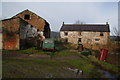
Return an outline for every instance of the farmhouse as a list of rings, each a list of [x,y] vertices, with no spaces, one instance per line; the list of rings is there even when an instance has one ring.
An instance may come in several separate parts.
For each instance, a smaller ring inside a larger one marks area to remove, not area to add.
[[[96,46],[101,45],[106,45],[108,42],[110,36],[110,32],[109,25],[108,23],[104,24],[64,24],[64,22],[60,30],[60,36],[63,41],[75,44],[82,44],[85,46],[83,47],[87,47],[90,46],[88,47],[94,46],[94,48],[96,44]]]
[[[0,22],[2,22],[3,36],[3,49],[12,50],[17,50],[26,48],[28,46],[35,46],[36,44],[36,36],[39,32],[43,38],[46,37],[44,38],[49,38],[50,36],[50,30],[49,23],[44,19],[32,12],[27,9],[16,15],[11,18],[7,19],[5,19],[1,21]]]

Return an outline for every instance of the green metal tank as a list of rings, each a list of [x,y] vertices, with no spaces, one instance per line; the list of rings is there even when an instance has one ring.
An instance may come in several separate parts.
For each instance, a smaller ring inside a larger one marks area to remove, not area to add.
[[[55,44],[53,39],[48,38],[43,41],[42,49],[44,50],[48,50],[55,51]]]

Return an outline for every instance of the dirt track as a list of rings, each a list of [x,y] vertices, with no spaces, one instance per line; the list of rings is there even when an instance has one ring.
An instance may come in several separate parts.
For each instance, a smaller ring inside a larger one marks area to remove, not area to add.
[[[28,58],[37,59],[51,59],[51,56],[46,54],[31,54],[31,55],[20,53],[16,53],[10,52],[12,53],[4,53],[6,52],[2,53],[2,57],[3,59],[8,58],[16,58],[19,59],[26,58],[30,59]],[[80,59],[82,58],[77,55],[75,53],[74,55],[66,56],[52,56],[53,59],[60,60],[74,59]]]
[[[3,59],[8,58],[12,58],[10,57],[15,58],[19,58],[19,59],[23,58],[27,58],[40,59],[51,59],[51,56],[46,54],[31,54],[31,55],[20,53],[16,53],[10,52],[12,53],[4,53],[6,52],[2,53],[2,57]],[[111,54],[109,53],[106,58],[106,62],[117,65],[118,66],[120,66],[120,63],[119,65],[120,61],[120,57],[119,59],[120,54]],[[75,53],[74,55],[66,56],[53,56],[53,59],[60,60],[74,59],[80,59],[82,58],[77,55]],[[97,57],[99,58],[98,55]]]
[[[23,58],[27,58],[40,59],[49,59],[51,57],[49,55],[43,54],[31,54],[31,55],[20,53],[3,53],[2,56],[3,59],[8,58],[21,58],[19,59]]]

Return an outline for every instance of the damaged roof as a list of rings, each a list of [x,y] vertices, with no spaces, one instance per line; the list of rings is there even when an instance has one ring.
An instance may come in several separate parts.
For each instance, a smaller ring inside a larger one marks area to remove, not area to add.
[[[63,24],[60,30],[61,31],[88,31],[101,32],[110,32],[109,25],[110,24]]]
[[[34,16],[38,16],[38,18],[40,18],[44,20],[46,19],[43,19],[43,18],[39,16],[35,13],[27,9],[19,13],[12,17],[13,18],[20,14],[21,14],[25,12],[31,12],[29,13],[36,15]]]

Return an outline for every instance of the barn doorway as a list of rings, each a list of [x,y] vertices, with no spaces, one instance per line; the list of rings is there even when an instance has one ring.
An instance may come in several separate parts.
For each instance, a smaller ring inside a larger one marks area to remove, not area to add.
[[[49,23],[45,21],[44,32],[45,39],[46,38],[50,38],[50,33],[51,31],[50,30]]]

